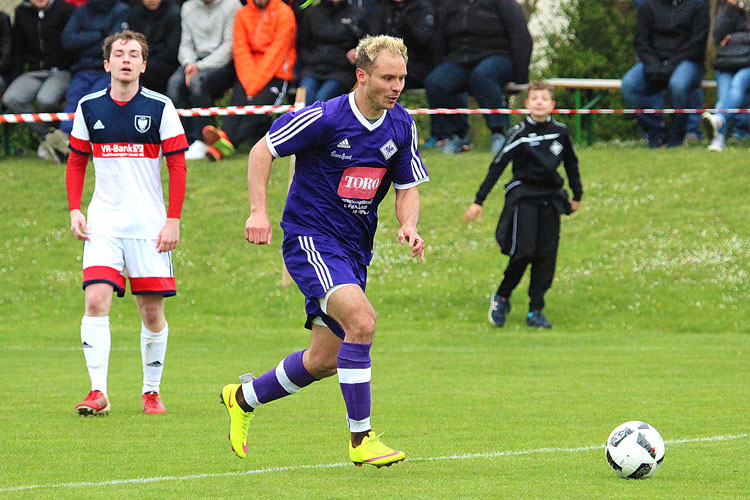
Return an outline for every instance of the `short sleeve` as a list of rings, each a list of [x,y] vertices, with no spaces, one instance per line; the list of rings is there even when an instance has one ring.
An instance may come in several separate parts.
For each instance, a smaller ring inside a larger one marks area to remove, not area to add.
[[[165,105],[162,114],[160,129],[159,130],[163,153],[166,155],[188,150],[188,145],[184,130],[180,121],[179,116],[171,100],[168,100]]]
[[[408,189],[429,180],[429,177],[425,166],[418,151],[418,135],[415,122],[411,118],[405,142],[403,140],[403,146],[397,151],[394,164],[393,177],[393,185],[395,189]]]
[[[92,151],[89,132],[83,113],[81,103],[78,103],[74,117],[70,140],[70,149],[84,155],[89,155]]]
[[[265,138],[267,145],[274,158],[289,156],[300,152],[320,143],[324,123],[322,103],[318,102],[298,111],[287,113],[275,120]]]

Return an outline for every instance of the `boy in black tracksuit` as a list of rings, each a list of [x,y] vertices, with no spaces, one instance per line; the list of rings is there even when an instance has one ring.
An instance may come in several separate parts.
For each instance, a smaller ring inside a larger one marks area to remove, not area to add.
[[[560,213],[570,214],[578,209],[583,192],[578,167],[578,161],[567,126],[551,119],[550,114],[555,105],[553,87],[545,82],[531,82],[525,104],[531,114],[509,132],[504,148],[494,159],[473,203],[466,212],[464,220],[481,219],[483,202],[498,180],[508,163],[513,162],[513,179],[505,186],[506,199],[496,231],[496,237],[503,253],[510,257],[503,279],[492,299],[488,316],[493,326],[502,327],[511,308],[510,295],[521,279],[528,264],[531,263],[530,300],[527,322],[528,326],[548,328],[552,326],[542,312],[545,292],[551,287],[555,268],[560,232]],[[556,171],[562,161],[574,196],[570,201],[563,186],[564,180]]]

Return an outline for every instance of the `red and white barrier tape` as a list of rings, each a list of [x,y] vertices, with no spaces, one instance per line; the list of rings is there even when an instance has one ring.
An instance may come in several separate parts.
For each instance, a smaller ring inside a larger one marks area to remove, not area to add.
[[[700,114],[704,112],[717,113],[746,114],[750,113],[750,108],[724,109],[710,109],[557,109],[552,111],[553,114],[575,115],[618,114],[626,115],[635,114]],[[200,116],[218,116],[285,113],[299,108],[294,105],[285,105],[275,106],[265,105],[261,106],[192,108],[188,109],[179,109],[178,114],[183,117]],[[528,114],[528,109],[498,109],[478,108],[474,109],[466,108],[449,109],[443,108],[412,108],[406,110],[411,114],[415,115],[452,114]],[[75,117],[73,113],[30,113],[26,114],[0,114],[0,123],[58,122],[71,120]]]

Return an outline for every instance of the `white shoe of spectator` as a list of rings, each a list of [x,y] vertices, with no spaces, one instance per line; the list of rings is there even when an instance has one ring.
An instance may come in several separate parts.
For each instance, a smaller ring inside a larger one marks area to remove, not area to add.
[[[723,119],[718,115],[714,115],[708,112],[704,112],[702,115],[702,123],[706,131],[707,137],[709,140],[713,140],[719,133],[720,130],[723,125]]]
[[[724,136],[720,134],[715,135],[707,149],[712,152],[721,152],[726,149],[725,145]]]
[[[208,148],[206,144],[202,141],[196,139],[189,147],[189,148],[185,154],[185,160],[201,160],[206,158],[206,152]]]

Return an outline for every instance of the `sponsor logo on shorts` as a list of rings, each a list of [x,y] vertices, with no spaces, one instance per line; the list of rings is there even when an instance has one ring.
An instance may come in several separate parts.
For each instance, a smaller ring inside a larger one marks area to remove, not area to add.
[[[349,167],[344,172],[341,178],[338,189],[338,194],[343,198],[366,199],[372,199],[380,186],[382,179],[387,170],[382,168],[362,167]]]

